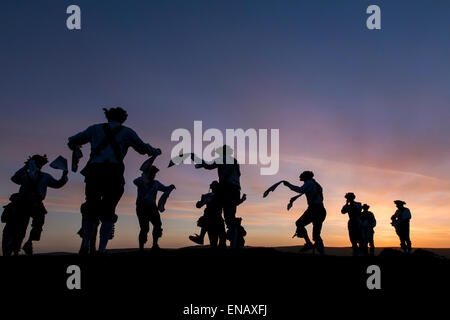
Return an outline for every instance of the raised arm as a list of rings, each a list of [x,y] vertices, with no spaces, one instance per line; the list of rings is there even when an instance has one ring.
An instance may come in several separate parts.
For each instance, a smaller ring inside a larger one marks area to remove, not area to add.
[[[56,189],[58,189],[62,187],[67,183],[68,179],[68,171],[66,170],[64,170],[62,175],[60,179],[58,180],[54,178],[50,175],[48,173],[48,181],[47,183],[48,187]]]
[[[23,182],[26,175],[27,165],[25,165],[20,169],[11,177],[11,181],[19,185],[21,185]]]

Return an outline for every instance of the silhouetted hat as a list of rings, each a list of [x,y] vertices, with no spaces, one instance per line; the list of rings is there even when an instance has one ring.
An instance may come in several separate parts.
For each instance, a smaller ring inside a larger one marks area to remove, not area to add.
[[[159,172],[159,169],[156,167],[152,165],[147,165],[149,166],[147,166],[142,167],[141,165],[141,171],[146,174],[151,175],[156,175],[157,172]]]
[[[115,108],[111,108],[109,109],[103,108],[103,110],[108,121],[116,121],[120,123],[121,123],[125,122],[128,116],[127,112],[123,109],[119,107]]]
[[[401,200],[395,200],[394,203],[398,205],[404,205],[407,203]]]
[[[27,161],[27,162],[31,160],[37,165],[35,166],[41,167],[45,165],[48,161],[47,155],[40,155],[36,154],[34,155],[29,157]]]
[[[353,192],[349,192],[345,194],[345,198],[348,199],[355,199],[356,197],[354,193]]]
[[[302,181],[306,181],[312,179],[314,177],[314,173],[311,171],[303,171],[300,175],[300,180]]]
[[[362,208],[364,209],[368,209],[371,207],[367,204],[363,204]]]
[[[230,155],[230,157],[233,153],[233,148],[227,145],[223,145],[215,150],[218,155],[223,156],[224,154],[226,155]]]
[[[143,172],[145,172],[150,169],[150,168],[153,164],[154,160],[155,162],[156,157],[152,156],[150,157],[145,161],[143,163],[140,167],[140,170]]]

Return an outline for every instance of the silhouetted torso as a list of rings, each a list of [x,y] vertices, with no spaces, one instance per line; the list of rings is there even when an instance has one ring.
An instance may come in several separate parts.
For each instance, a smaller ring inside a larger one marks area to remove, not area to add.
[[[141,154],[151,154],[155,153],[155,149],[141,140],[133,129],[123,126],[120,130],[114,137],[120,150],[119,160],[116,156],[112,146],[108,145],[103,148],[91,159],[91,163],[99,163],[110,162],[115,163],[123,161],[123,160],[127,153],[128,148],[131,147],[137,152]],[[100,143],[105,139],[104,124],[97,124],[89,127],[85,130],[69,138],[69,144],[74,145],[83,145],[87,143],[91,143],[91,151],[96,150]],[[121,125],[114,121],[107,123],[112,130]]]
[[[344,206],[341,211],[343,213],[348,213],[349,219],[349,220],[354,221],[360,221],[361,217],[361,213],[362,207],[361,203],[359,202],[354,201],[345,205]]]

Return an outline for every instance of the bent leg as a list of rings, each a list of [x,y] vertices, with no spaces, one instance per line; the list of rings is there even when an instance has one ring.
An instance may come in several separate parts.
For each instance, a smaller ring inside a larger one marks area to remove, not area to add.
[[[303,214],[296,222],[296,236],[300,238],[304,238],[306,242],[306,245],[312,245],[311,239],[310,241],[306,228],[304,227],[313,222],[313,215],[314,213],[311,207],[308,207],[306,211]]]
[[[23,249],[27,255],[29,255],[33,254],[33,248],[32,241],[39,241],[43,230],[43,226],[45,221],[45,213],[37,212],[35,214],[34,212],[32,219],[31,228],[28,240],[26,242],[23,247]],[[26,228],[23,229],[26,230]]]

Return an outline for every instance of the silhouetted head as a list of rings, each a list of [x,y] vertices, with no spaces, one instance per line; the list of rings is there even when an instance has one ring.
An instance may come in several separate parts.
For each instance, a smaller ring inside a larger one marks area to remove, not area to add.
[[[210,188],[213,193],[217,193],[218,191],[219,186],[219,182],[215,180],[210,184]]]
[[[35,164],[38,169],[41,169],[48,161],[47,155],[44,154],[43,156],[41,155],[36,154],[28,158],[27,163],[30,161],[34,161]]]
[[[363,204],[362,208],[365,212],[366,211],[371,207],[367,204]]]
[[[234,151],[231,147],[227,145],[223,145],[223,146],[218,148],[215,150],[218,155],[221,156],[232,156]]]
[[[103,108],[106,118],[108,121],[109,122],[113,122],[111,121],[118,122],[121,124],[125,122],[128,116],[127,112],[123,109],[119,107],[115,108],[111,108],[109,109]]]
[[[401,200],[395,200],[394,202],[397,207],[397,208],[401,209],[399,208],[403,208],[406,203],[407,202],[405,202]]]
[[[311,171],[303,171],[300,175],[299,177],[300,181],[307,181],[313,178],[314,177],[314,173]]]
[[[143,176],[150,181],[153,181],[155,179],[156,175],[159,171],[160,170],[156,167],[152,165],[151,165],[143,171]]]
[[[236,217],[235,222],[236,225],[239,226],[240,226],[242,222],[242,218],[240,217]]]
[[[353,192],[349,192],[345,194],[345,198],[349,201],[351,201],[355,200],[356,197],[354,193]]]

